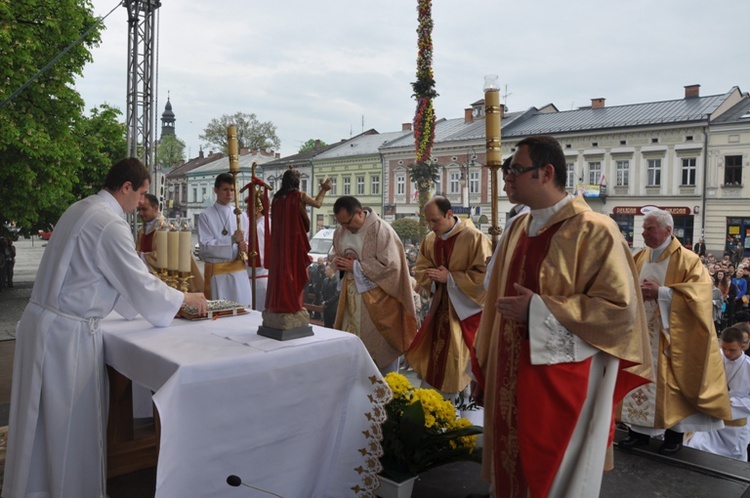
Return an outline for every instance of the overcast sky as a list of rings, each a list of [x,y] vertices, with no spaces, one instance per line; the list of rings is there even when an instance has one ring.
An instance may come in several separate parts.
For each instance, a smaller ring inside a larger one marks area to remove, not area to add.
[[[415,105],[410,84],[415,78],[417,47],[416,0],[266,0],[163,0],[159,11],[158,94],[157,113],[160,117],[169,93],[176,117],[176,135],[187,144],[186,154],[195,157],[202,142],[198,137],[211,119],[236,112],[255,113],[259,120],[276,124],[283,157],[296,153],[302,143],[313,137],[332,143],[373,127],[381,133],[400,130],[402,123],[412,121]],[[559,1],[433,0],[434,71],[438,96],[435,102],[437,118],[462,118],[464,109],[483,96],[483,75],[498,73],[506,104],[512,112],[553,102],[561,111],[588,105],[591,98],[605,97],[607,106],[682,98],[684,85],[701,84],[701,95],[723,94],[736,85],[744,92],[750,91],[749,34],[750,0],[631,0],[625,3],[596,0]],[[76,84],[89,109],[106,102],[122,110],[124,121],[128,38],[126,9],[120,6],[106,20],[101,44]],[[95,16],[104,16],[120,2],[116,0],[93,0]]]

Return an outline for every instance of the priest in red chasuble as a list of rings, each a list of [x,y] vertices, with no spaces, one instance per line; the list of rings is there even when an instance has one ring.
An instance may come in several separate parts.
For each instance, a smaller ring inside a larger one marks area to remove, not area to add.
[[[478,383],[484,391],[485,422],[483,477],[491,482],[494,497],[598,496],[607,455],[611,455],[614,407],[629,390],[654,379],[643,305],[633,258],[616,224],[609,217],[593,212],[582,196],[574,197],[565,191],[566,160],[559,144],[553,137],[539,136],[519,141],[511,163],[502,168],[505,190],[511,202],[528,205],[530,213],[517,216],[506,230],[494,256],[484,310],[475,342]]]
[[[425,383],[447,395],[457,394],[465,389],[471,381],[467,371],[476,333],[485,301],[484,281],[487,261],[491,254],[491,245],[489,239],[475,227],[470,219],[460,219],[453,214],[450,200],[437,195],[424,205],[424,214],[431,230],[421,243],[415,269],[415,277],[419,285],[432,295],[430,310],[407,354],[409,363]]]
[[[314,199],[304,192],[299,190],[300,178],[298,171],[290,168],[283,175],[280,189],[274,194],[271,209],[271,244],[269,278],[265,304],[266,312],[273,313],[296,313],[304,309],[303,292],[309,277],[307,268],[310,264],[309,252],[310,248],[308,233],[310,229],[310,222],[305,206],[321,208],[326,192],[332,188],[330,178],[321,183],[321,189]]]
[[[136,250],[141,258],[152,272],[156,271],[157,250],[155,233],[162,225],[168,222],[160,211],[158,198],[154,194],[147,193],[139,204],[137,210],[142,223],[137,233],[136,240]],[[203,292],[204,286],[203,276],[194,259],[191,254],[191,274],[193,278],[188,280],[188,288],[190,292]]]

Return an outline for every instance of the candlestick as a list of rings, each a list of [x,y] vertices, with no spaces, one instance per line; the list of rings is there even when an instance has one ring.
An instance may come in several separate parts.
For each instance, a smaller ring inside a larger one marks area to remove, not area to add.
[[[160,229],[156,231],[155,236],[156,250],[157,254],[156,267],[160,269],[166,269],[168,264],[168,234],[167,230]]]
[[[498,171],[502,165],[501,132],[501,119],[502,113],[499,92],[498,75],[491,74],[486,76],[484,85],[485,97],[485,127],[486,149],[486,165],[490,173],[490,180],[492,225],[488,230],[492,238],[493,251],[497,245],[502,229],[498,224],[498,209],[497,205],[498,191]]]

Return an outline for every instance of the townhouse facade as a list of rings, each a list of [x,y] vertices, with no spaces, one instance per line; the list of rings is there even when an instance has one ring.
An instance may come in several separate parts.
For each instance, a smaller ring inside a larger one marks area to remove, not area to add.
[[[401,139],[412,134],[410,130],[386,133],[379,133],[375,130],[370,130],[338,144],[312,158],[314,185],[331,177],[333,187],[326,197],[322,207],[314,213],[311,223],[315,231],[327,226],[332,226],[336,224],[333,212],[333,205],[337,197],[348,195],[356,196],[363,205],[372,208],[379,216],[383,216],[384,163],[379,149],[391,141]]]

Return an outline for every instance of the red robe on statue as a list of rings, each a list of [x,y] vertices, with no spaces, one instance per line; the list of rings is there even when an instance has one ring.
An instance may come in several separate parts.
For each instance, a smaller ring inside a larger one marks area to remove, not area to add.
[[[308,273],[310,244],[308,239],[306,225],[303,216],[301,196],[302,192],[295,190],[280,198],[275,198],[272,203],[271,216],[271,233],[273,234],[271,242],[269,277],[265,306],[266,311],[276,313],[294,313],[304,308],[303,292],[309,278]]]

